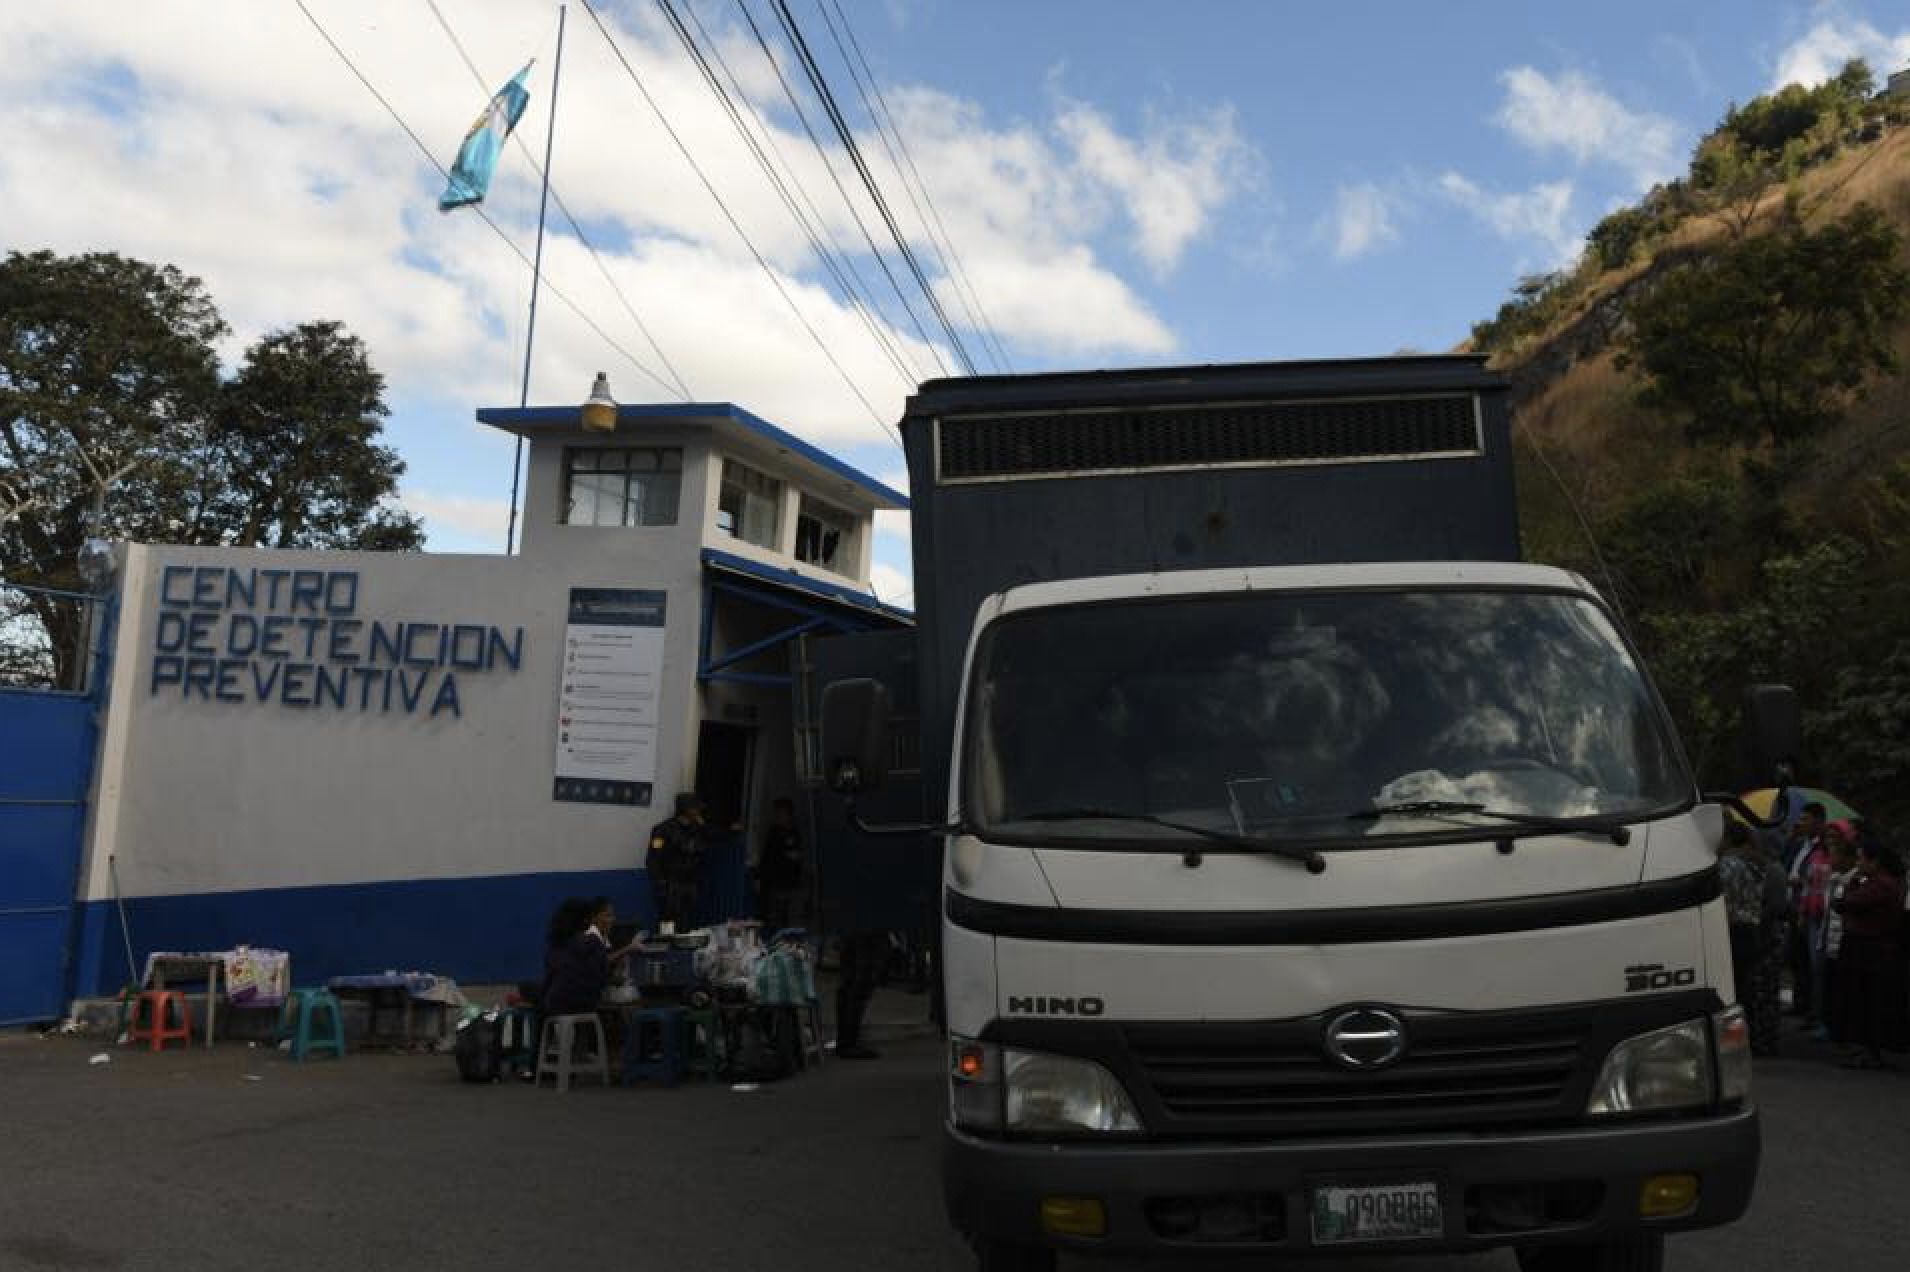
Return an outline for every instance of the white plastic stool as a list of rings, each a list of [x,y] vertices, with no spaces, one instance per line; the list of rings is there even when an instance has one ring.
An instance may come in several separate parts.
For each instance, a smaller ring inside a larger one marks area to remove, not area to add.
[[[567,1092],[573,1073],[594,1073],[602,1085],[608,1085],[609,1077],[606,1035],[601,1021],[595,1013],[579,1013],[545,1018],[538,1054],[535,1085],[540,1086],[547,1071],[554,1077],[557,1092]],[[578,1062],[577,1046],[586,1032],[594,1037],[595,1048],[592,1060]]]

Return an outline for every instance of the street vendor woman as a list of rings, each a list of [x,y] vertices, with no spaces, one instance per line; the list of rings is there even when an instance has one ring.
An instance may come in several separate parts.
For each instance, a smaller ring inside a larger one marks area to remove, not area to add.
[[[547,972],[539,1007],[547,1017],[595,1011],[609,980],[611,966],[632,952],[638,942],[611,949],[610,934],[616,922],[614,907],[608,898],[599,896],[586,902],[567,901],[552,921],[552,946],[547,957]],[[584,926],[558,938],[578,916],[589,916]]]
[[[687,930],[694,925],[697,908],[697,883],[703,848],[701,837],[704,821],[704,803],[695,793],[685,792],[675,796],[675,815],[653,827],[649,838],[646,864],[659,923],[670,922],[679,931]]]

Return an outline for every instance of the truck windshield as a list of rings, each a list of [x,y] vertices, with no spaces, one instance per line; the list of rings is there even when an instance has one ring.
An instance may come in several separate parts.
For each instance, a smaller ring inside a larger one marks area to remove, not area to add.
[[[1266,838],[1359,839],[1467,831],[1494,823],[1464,807],[1540,817],[1602,818],[1667,810],[1691,799],[1692,784],[1640,669],[1604,613],[1587,599],[1559,593],[1437,590],[1316,592],[1109,602],[1019,613],[991,625],[978,648],[970,693],[964,805],[980,828],[1035,839],[1169,840],[1177,833],[1136,819],[1150,816]],[[1407,815],[1356,816],[1398,804]]]

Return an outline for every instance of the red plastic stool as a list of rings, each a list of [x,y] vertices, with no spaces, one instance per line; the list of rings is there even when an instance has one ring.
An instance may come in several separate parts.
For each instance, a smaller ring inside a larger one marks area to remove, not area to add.
[[[189,1003],[184,993],[166,990],[151,990],[140,993],[135,1004],[129,1038],[135,1042],[149,1039],[152,1051],[161,1051],[166,1042],[177,1039],[190,1047],[191,1017]],[[177,1025],[167,1023],[173,1013],[168,1009],[176,1009]]]

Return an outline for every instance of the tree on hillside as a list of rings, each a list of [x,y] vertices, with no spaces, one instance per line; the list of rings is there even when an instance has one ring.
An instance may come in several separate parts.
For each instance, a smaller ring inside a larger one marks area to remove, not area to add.
[[[1807,168],[1835,156],[1867,118],[1885,113],[1876,101],[1874,76],[1863,59],[1852,59],[1835,77],[1811,87],[1793,83],[1741,106],[1731,106],[1718,126],[1698,143],[1690,168],[1690,186],[1702,196],[1705,206],[1735,239],[1746,236],[1760,216],[1762,195],[1778,183],[1792,181]]]
[[[418,523],[390,506],[402,463],[377,441],[383,386],[356,339],[333,324],[313,324],[268,337],[248,352],[234,381],[222,385],[215,345],[228,331],[201,282],[170,266],[157,266],[105,252],[66,257],[43,252],[9,253],[0,266],[0,491],[9,515],[0,518],[0,567],[8,583],[73,592],[86,590],[76,563],[88,537],[191,544],[280,543],[297,546],[411,548],[422,540]],[[14,589],[0,590],[0,645],[26,651],[32,674],[66,686],[78,683],[81,606],[70,599]],[[15,656],[4,674],[25,676]]]
[[[1781,448],[1821,432],[1860,394],[1870,375],[1896,367],[1891,332],[1910,309],[1910,275],[1898,261],[1899,234],[1874,207],[1862,205],[1821,229],[1812,230],[1790,209],[1776,231],[1732,242],[1715,252],[1672,270],[1632,304],[1620,364],[1636,366],[1646,379],[1641,399],[1683,421],[1694,437],[1746,444],[1769,442]]]

